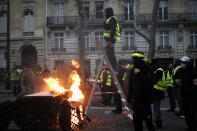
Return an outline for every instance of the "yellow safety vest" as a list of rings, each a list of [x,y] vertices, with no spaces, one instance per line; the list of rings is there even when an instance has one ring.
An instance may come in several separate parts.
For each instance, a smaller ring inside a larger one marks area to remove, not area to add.
[[[165,81],[165,74],[162,68],[158,68],[155,72],[155,73],[159,70],[161,70],[163,72],[162,79],[163,80],[158,81],[154,86],[154,88],[161,91],[165,91],[167,86],[167,85]]]
[[[172,79],[172,74],[170,75],[170,72],[169,71],[167,72],[166,84],[168,85],[168,87],[170,86],[170,87],[173,87],[173,79]],[[173,72],[172,73],[173,73]]]
[[[17,79],[15,80],[20,80],[21,75],[23,70],[21,69],[17,69],[17,73],[15,77]]]
[[[120,30],[118,22],[116,17],[114,16],[112,16],[106,20],[106,24],[109,24],[109,22],[111,18],[115,18],[117,22],[116,30],[114,38],[116,40],[120,40]],[[111,30],[107,30],[104,34],[104,37],[110,38]]]
[[[10,79],[12,80],[16,80],[16,75],[14,71],[11,71]]]
[[[125,68],[127,69],[133,67],[133,65],[129,64],[127,64]],[[126,78],[127,73],[125,72],[122,79],[124,81]]]
[[[106,71],[108,73],[107,80],[105,84],[108,86],[111,86],[112,79],[112,75],[109,74],[109,71],[103,70],[101,73],[100,78],[101,84],[103,81],[103,73]],[[103,84],[104,84],[104,83],[103,82]],[[102,87],[102,86],[101,85],[101,87]]]
[[[178,66],[174,68],[172,72],[172,77],[175,76],[176,72],[182,67],[180,66]]]

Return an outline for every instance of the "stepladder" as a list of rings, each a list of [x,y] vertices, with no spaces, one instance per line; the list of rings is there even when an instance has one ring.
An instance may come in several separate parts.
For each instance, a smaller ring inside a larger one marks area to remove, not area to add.
[[[106,54],[105,48],[102,46],[104,45],[99,42],[101,41],[96,41],[96,44],[100,46],[99,47],[101,55],[101,59],[97,69],[97,72],[96,77],[94,81],[92,89],[90,95],[86,108],[85,113],[86,114],[88,113],[88,109],[92,101],[92,97],[94,96],[97,85],[98,87],[99,76],[100,78],[100,73],[102,70],[103,63],[106,62],[109,68],[110,73],[112,76],[114,83],[115,87],[116,85],[117,91],[113,93],[119,93],[121,98],[121,101],[124,106],[124,110],[125,109],[127,113],[126,112],[128,119],[129,117],[132,121],[133,119],[132,113],[129,107],[128,106],[126,97],[122,88],[117,77],[117,73],[114,70],[111,64],[107,55]]]

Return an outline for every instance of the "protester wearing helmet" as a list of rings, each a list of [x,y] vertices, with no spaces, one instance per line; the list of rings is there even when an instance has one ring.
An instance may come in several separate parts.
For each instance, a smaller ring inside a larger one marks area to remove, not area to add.
[[[144,60],[145,57],[143,53],[141,52],[136,52],[132,53],[132,59],[134,66],[134,67],[130,72],[129,81],[129,85],[127,101],[130,104],[132,104],[134,114],[133,117],[134,127],[136,131],[141,130],[143,130],[143,119],[146,123],[147,127],[149,131],[153,131],[155,130],[153,125],[152,120],[151,104],[153,101],[153,74],[152,70],[149,65]]]

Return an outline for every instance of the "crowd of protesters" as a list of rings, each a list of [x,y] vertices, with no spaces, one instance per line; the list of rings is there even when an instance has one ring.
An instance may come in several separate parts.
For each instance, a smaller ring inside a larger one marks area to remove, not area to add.
[[[126,61],[124,65],[120,67],[119,76],[119,80],[122,87],[127,98],[128,104],[132,108],[134,115],[133,113],[135,131],[143,131],[143,121],[145,121],[149,131],[153,131],[157,128],[163,128],[162,114],[160,110],[160,106],[161,102],[165,97],[167,95],[169,99],[169,104],[170,108],[166,111],[170,112],[174,112],[177,117],[181,119],[185,119],[186,123],[188,127],[185,131],[196,131],[197,115],[197,70],[193,67],[190,57],[185,56],[180,59],[175,59],[174,62],[170,62],[168,68],[161,64],[160,65],[156,58],[151,61],[141,52],[133,52],[132,55],[132,61]],[[113,91],[115,95],[113,79],[109,71],[108,66],[103,66],[102,72],[100,74],[100,87],[102,92],[103,102],[103,106],[107,107],[111,106],[112,94],[109,93]],[[119,115],[123,110],[119,110],[119,112],[114,112]],[[115,105],[119,105],[116,101]]]
[[[11,88],[16,96],[24,94],[28,94],[36,92],[40,90],[43,83],[42,79],[50,75],[50,71],[46,65],[45,65],[43,69],[38,65],[34,67],[20,66],[14,64],[12,70],[11,68],[10,76]],[[1,70],[1,74],[0,78],[1,80],[1,84],[5,85],[6,84],[6,80],[8,76],[8,74],[6,70]]]
[[[166,92],[169,98],[169,102],[170,108],[166,111],[174,112],[180,118],[185,119],[188,128],[184,131],[195,131],[197,128],[197,95],[197,71],[192,64],[191,60],[188,56],[184,56],[180,59],[176,59],[174,63],[170,63],[167,71],[164,66],[158,63],[158,62],[155,58],[151,62],[147,62],[143,53],[142,52],[132,53],[133,67],[128,74],[128,80],[126,81],[128,86],[122,88],[128,88],[124,91],[128,91],[124,94],[127,94],[128,102],[131,106],[134,113],[134,126],[136,131],[143,131],[142,121],[145,120],[147,127],[150,131],[154,131],[152,120],[157,128],[163,128],[162,115],[161,116],[160,106],[161,102],[165,97]],[[176,101],[178,102],[179,110],[176,110]],[[152,104],[154,108],[150,109]]]

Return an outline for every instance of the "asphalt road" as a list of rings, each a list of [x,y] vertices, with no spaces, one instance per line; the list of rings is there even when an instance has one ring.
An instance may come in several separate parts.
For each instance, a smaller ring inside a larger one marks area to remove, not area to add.
[[[125,116],[124,114],[111,114],[111,112],[114,108],[115,107],[110,108],[106,108],[99,106],[99,103],[101,103],[101,97],[97,96],[96,96],[94,97],[93,98],[93,102],[89,109],[88,113],[88,117],[91,119],[91,123],[90,121],[87,126],[85,126],[80,130],[85,131],[130,131],[134,131],[132,121]],[[163,125],[163,129],[156,129],[159,131],[184,131],[184,130],[186,127],[184,119],[181,119],[177,117],[174,113],[165,111],[169,108],[168,103],[168,98],[166,97],[162,102],[161,106],[162,112]],[[13,101],[16,99],[14,95],[8,91],[8,92],[4,90],[0,90],[0,103],[7,100],[11,100]],[[13,131],[13,129],[18,129],[14,126],[16,125],[11,124],[9,129],[11,130],[9,131]],[[146,127],[145,130],[146,131]]]

